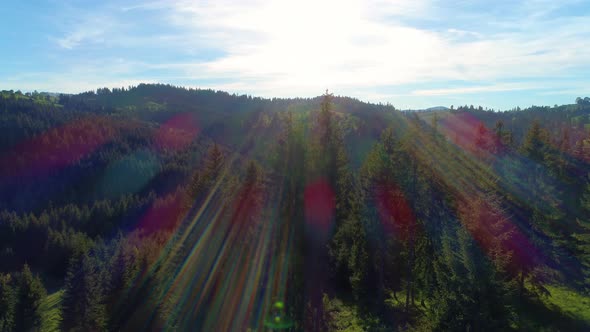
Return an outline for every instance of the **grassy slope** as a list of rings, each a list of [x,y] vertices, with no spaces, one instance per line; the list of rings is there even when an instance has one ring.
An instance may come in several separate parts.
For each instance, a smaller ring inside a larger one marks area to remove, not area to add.
[[[590,327],[590,297],[582,295],[562,286],[546,286],[552,296],[542,299],[546,306],[553,309],[561,311],[565,315],[575,320],[586,322]]]
[[[513,328],[520,331],[590,331],[590,297],[582,295],[563,286],[553,285],[545,285],[551,295],[537,298],[533,297],[526,298],[523,309],[519,310],[521,317]],[[329,298],[324,298],[324,304],[328,312],[331,331],[341,331],[351,332],[378,329],[381,324],[372,317],[365,317],[357,306],[337,298]],[[397,300],[392,297],[386,300],[386,304],[392,309],[392,314],[400,318],[403,314],[405,304],[403,292],[399,292]],[[412,316],[419,320],[426,318],[425,308],[419,305],[419,300],[413,310]],[[405,325],[402,318],[395,325]]]
[[[542,296],[538,298],[528,298],[524,304],[525,309],[521,310],[522,316],[519,324],[519,330],[532,331],[590,331],[590,297],[584,296],[563,286],[553,285],[544,286],[549,290],[551,296]]]
[[[350,332],[373,331],[386,331],[385,325],[382,324],[377,317],[362,311],[360,307],[352,302],[344,301],[338,298],[330,298],[326,295],[324,295],[324,306],[327,315],[329,331],[338,332]]]
[[[48,331],[60,331],[61,315],[61,303],[63,294],[63,290],[61,290],[49,295],[45,298],[41,304],[40,308],[42,317],[41,331],[47,332]]]

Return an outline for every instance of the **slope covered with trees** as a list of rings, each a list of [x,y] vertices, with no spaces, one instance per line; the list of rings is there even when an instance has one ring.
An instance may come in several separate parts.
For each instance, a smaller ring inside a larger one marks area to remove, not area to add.
[[[91,331],[148,330],[435,331],[590,330],[590,104],[582,97],[575,104],[498,112],[470,106],[415,113],[328,94],[313,99],[263,99],[212,91],[143,84],[136,87],[92,91],[76,95],[53,95],[4,91],[0,95],[0,331],[41,330]]]

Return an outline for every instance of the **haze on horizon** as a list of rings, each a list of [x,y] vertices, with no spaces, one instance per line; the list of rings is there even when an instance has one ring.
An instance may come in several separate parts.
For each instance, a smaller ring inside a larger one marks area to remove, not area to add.
[[[529,0],[518,3],[511,1],[454,1],[412,0],[384,1],[227,1],[107,1],[91,3],[81,1],[42,1],[34,2],[8,1],[3,4],[0,31],[1,59],[4,64],[0,70],[0,89],[75,93],[102,87],[118,87],[151,82],[215,89],[266,97],[315,97],[327,88],[339,95],[346,95],[372,102],[388,102],[401,109],[471,104],[497,109],[573,103],[576,97],[590,95],[590,23],[590,4],[584,1],[572,0],[561,1]]]

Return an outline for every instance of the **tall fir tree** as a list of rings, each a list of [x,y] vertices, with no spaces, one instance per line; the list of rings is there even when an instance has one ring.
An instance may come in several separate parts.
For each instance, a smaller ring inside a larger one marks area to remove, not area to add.
[[[17,302],[17,291],[13,283],[12,276],[9,274],[4,275],[0,273],[0,332],[7,332],[15,330],[15,314]]]
[[[41,321],[41,313],[39,309],[41,302],[47,293],[40,278],[32,273],[28,265],[25,264],[18,278],[17,303],[15,313],[15,325],[17,331],[27,331],[37,329],[40,327]]]
[[[86,255],[78,260],[72,260],[67,274],[63,302],[63,313],[62,328],[66,330],[75,331],[103,331],[107,329],[108,325],[108,319],[106,316],[105,291],[105,271],[99,258],[90,255]]]

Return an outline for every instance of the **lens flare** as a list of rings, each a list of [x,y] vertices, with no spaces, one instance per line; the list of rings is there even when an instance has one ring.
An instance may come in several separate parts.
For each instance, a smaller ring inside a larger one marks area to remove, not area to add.
[[[332,225],[335,211],[335,199],[334,192],[329,183],[324,179],[320,179],[308,184],[305,189],[304,195],[305,213],[306,221],[308,225],[315,228],[319,231],[325,233],[329,231]]]

